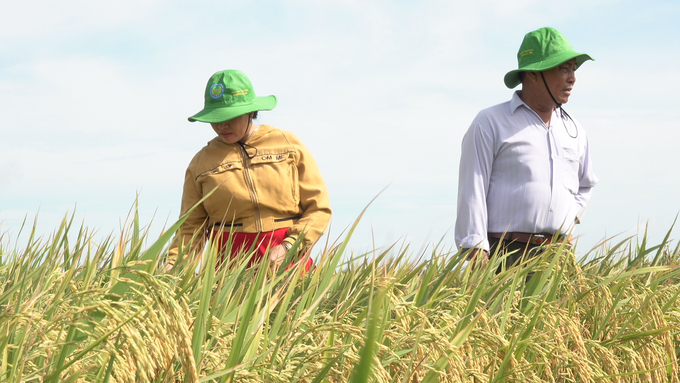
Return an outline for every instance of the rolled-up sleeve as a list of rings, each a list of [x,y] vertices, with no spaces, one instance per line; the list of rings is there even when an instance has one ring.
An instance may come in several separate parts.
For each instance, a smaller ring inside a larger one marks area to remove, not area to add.
[[[586,137],[585,149],[583,154],[579,160],[580,161],[579,168],[579,188],[574,197],[580,208],[577,218],[580,221],[585,211],[585,209],[591,197],[593,187],[597,184],[598,180],[594,172],[591,160],[589,140]]]
[[[491,130],[484,128],[484,119],[478,115],[473,122],[463,138],[459,171],[457,214],[455,229],[455,239],[459,248],[482,248],[489,251],[489,243],[487,237],[488,215],[486,202],[494,154],[493,136]]]

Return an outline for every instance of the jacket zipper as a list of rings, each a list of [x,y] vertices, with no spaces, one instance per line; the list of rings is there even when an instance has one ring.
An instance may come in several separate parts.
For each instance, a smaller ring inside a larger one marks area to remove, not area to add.
[[[256,215],[256,226],[258,232],[263,232],[261,217],[257,195],[255,191],[253,182],[250,173],[250,169],[248,165],[248,157],[247,152],[244,147],[242,143],[238,142],[240,148],[244,166],[245,172],[244,171],[246,181]]]

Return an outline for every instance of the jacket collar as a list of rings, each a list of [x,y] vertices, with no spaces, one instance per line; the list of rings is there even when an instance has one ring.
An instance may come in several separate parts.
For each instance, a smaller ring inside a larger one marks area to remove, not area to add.
[[[246,144],[253,144],[259,139],[270,132],[274,128],[268,125],[262,124],[258,126],[258,128],[249,138],[245,143]]]
[[[245,144],[251,145],[255,145],[260,138],[266,135],[275,129],[269,125],[261,124],[258,128],[248,139]],[[221,139],[218,135],[208,142],[208,145],[225,145],[229,147],[238,147],[239,145],[238,143],[228,144],[221,140]]]

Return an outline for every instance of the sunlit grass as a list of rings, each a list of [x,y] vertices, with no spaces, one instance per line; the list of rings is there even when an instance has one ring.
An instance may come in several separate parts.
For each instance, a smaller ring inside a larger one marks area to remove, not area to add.
[[[177,224],[157,238],[148,238],[135,215],[119,236],[95,243],[92,232],[65,219],[50,238],[37,238],[29,231],[26,247],[9,247],[7,235],[0,238],[0,382],[19,382],[401,382],[679,382],[677,360],[680,353],[680,268],[680,248],[671,246],[670,233],[660,245],[649,245],[645,238],[605,244],[576,260],[572,251],[559,244],[551,247],[541,256],[507,272],[494,273],[501,260],[494,257],[486,268],[469,268],[464,255],[441,245],[422,254],[395,247],[369,254],[353,254],[349,245],[353,227],[338,243],[315,249],[316,269],[305,275],[301,268],[273,271],[266,267],[247,269],[245,257],[214,273],[214,249],[209,245],[203,257],[187,257],[168,273],[162,272],[162,260]]]

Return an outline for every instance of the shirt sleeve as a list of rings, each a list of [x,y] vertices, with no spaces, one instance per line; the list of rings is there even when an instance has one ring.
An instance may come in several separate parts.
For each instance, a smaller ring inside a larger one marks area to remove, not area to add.
[[[579,172],[579,187],[578,192],[575,196],[575,199],[580,208],[576,218],[579,222],[585,211],[585,209],[591,197],[593,187],[597,184],[598,180],[593,170],[588,139],[586,138],[585,149],[580,159]]]
[[[194,209],[181,226],[178,233],[175,237],[169,251],[167,262],[175,264],[179,251],[179,247],[191,244],[192,251],[196,252],[201,250],[205,242],[205,226],[208,219],[208,215],[202,203],[196,206],[203,196],[196,181],[196,177],[190,164],[185,174],[180,216],[184,216],[189,210]]]
[[[486,202],[494,154],[494,142],[493,135],[487,120],[478,114],[463,138],[459,171],[457,214],[455,229],[455,239],[459,248],[481,248],[489,251],[489,244],[487,236],[488,218]]]
[[[319,170],[316,162],[311,154],[305,146],[291,133],[290,138],[297,151],[298,155],[296,159],[297,164],[300,199],[300,205],[302,212],[301,218],[292,226],[288,230],[288,242],[292,243],[303,233],[305,234],[304,239],[304,245],[310,247],[323,235],[330,221],[332,214],[326,185]]]

